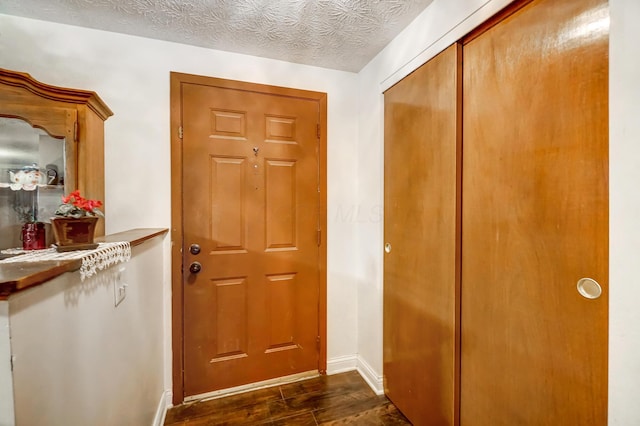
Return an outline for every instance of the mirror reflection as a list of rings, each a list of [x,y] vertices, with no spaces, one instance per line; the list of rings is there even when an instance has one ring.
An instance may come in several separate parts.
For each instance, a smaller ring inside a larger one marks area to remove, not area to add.
[[[15,118],[0,117],[0,249],[13,248],[34,249],[49,244],[50,227],[40,225],[36,227],[29,224],[42,223],[48,224],[64,193],[65,149],[65,138],[54,138],[41,129],[32,127],[28,122]],[[27,235],[29,241],[25,241],[25,232],[36,228],[45,230],[37,237],[48,240],[35,243],[31,248],[24,245],[31,245],[32,235]]]

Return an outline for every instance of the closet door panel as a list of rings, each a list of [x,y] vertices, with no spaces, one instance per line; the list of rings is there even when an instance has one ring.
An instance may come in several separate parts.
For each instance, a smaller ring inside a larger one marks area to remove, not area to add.
[[[539,0],[531,3],[464,45],[463,159],[461,424],[474,426],[525,425],[605,425],[607,420],[608,234],[608,7],[603,0]],[[591,278],[601,285],[602,294],[596,299],[584,298],[576,287],[581,278]]]
[[[415,425],[454,425],[457,417],[458,313],[457,303],[458,273],[458,168],[460,76],[459,72],[460,48],[455,44],[404,79],[385,93],[385,235],[386,249],[384,265],[384,373],[385,393]]]

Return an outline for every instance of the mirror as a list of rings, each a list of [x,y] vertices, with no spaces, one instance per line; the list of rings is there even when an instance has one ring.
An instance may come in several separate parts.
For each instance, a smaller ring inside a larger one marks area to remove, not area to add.
[[[17,118],[0,117],[0,249],[22,247],[21,235],[23,224],[29,222],[50,222],[50,218],[60,203],[60,199],[64,192],[65,164],[65,139],[53,137],[41,129],[32,127],[28,122]],[[46,229],[47,234],[51,234],[50,229]]]

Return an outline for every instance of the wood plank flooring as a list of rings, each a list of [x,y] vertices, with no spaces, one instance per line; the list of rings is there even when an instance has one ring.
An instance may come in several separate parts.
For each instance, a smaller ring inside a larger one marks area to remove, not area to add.
[[[181,405],[170,409],[167,413],[165,425],[178,426],[231,425],[335,425],[341,424],[364,425],[407,425],[411,424],[386,397],[376,395],[356,371],[336,375],[319,377],[207,401]]]

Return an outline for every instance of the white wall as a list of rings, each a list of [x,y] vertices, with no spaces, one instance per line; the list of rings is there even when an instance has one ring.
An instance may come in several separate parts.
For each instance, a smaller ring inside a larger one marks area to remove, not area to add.
[[[610,122],[610,277],[609,408],[609,425],[640,425],[640,406],[637,399],[640,394],[640,264],[640,118],[640,47],[638,43],[640,36],[640,3],[636,0],[610,0],[611,29],[610,42]]]
[[[12,425],[15,417],[14,410],[13,385],[13,378],[11,368],[11,351],[9,321],[9,305],[8,301],[0,301],[0,426],[8,426]]]
[[[14,358],[13,379],[16,424],[33,426],[54,424],[77,425],[152,425],[160,404],[165,402],[163,373],[164,369],[163,344],[162,271],[156,267],[157,259],[162,256],[162,237],[158,237],[133,248],[131,261],[113,266],[81,282],[80,272],[66,273],[44,284],[11,296],[9,300],[9,314],[12,354]],[[127,284],[126,296],[116,308],[114,302],[114,288],[116,284]]]
[[[34,78],[49,84],[96,91],[116,115],[106,121],[106,200],[108,211],[107,232],[111,233],[135,227],[170,227],[170,177],[169,72],[174,71],[324,92],[328,93],[328,360],[354,355],[357,349],[356,326],[357,295],[356,280],[356,229],[349,223],[339,220],[340,212],[352,205],[357,196],[357,123],[355,119],[357,108],[357,74],[349,73],[117,34],[4,15],[0,15],[0,67],[30,73]],[[167,240],[164,253],[164,276],[166,351],[170,355],[170,246]],[[171,374],[169,357],[166,364],[167,382]]]
[[[640,48],[637,42],[640,37],[640,3],[635,0],[610,0],[611,26],[610,51],[610,338],[609,347],[609,425],[640,425],[640,406],[636,403],[640,391],[640,283],[637,278],[640,274],[640,227],[638,223],[640,216],[640,119]],[[383,201],[383,91],[458,39],[512,0],[436,0],[382,52],[360,72],[360,106],[359,115],[360,137],[358,149],[358,203],[363,212],[376,211]],[[358,347],[359,359],[380,376],[382,372],[382,226],[377,214],[357,223],[359,247],[358,303]]]

